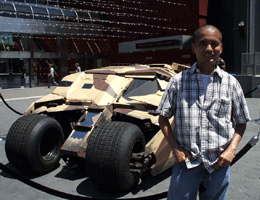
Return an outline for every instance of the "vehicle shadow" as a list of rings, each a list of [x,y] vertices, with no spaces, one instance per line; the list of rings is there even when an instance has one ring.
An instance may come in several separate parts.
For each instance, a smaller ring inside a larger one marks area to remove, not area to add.
[[[127,192],[121,192],[117,190],[113,190],[107,191],[103,189],[105,188],[100,188],[88,178],[86,179],[78,185],[77,189],[76,189],[79,194],[82,195],[98,199],[114,199],[122,197],[128,198],[131,197],[140,197],[152,195],[156,194],[157,193],[153,191],[160,191],[160,193],[165,192],[168,190],[169,182],[166,183],[166,179],[170,178],[172,170],[172,167],[159,175],[155,177],[149,174],[148,173],[143,176],[141,182],[131,190]],[[159,186],[163,190],[153,189],[156,188],[158,184],[163,183],[161,182],[165,181],[165,183],[163,186]]]
[[[62,162],[58,167],[51,172],[52,175],[48,174],[34,175],[24,172],[16,168],[9,163],[5,165],[7,167],[15,173],[23,177],[23,180],[37,178],[41,176],[46,180],[46,176],[50,178],[54,176],[57,178],[64,179],[72,181],[83,179],[84,180],[77,185],[75,185],[77,194],[81,195],[95,199],[104,199],[131,198],[145,197],[146,196],[153,195],[159,192],[160,193],[164,192],[168,190],[169,183],[168,179],[170,178],[171,174],[171,168],[167,170],[159,175],[154,177],[148,173],[145,173],[140,181],[140,183],[131,190],[126,192],[116,190],[112,190],[108,191],[103,188],[98,187],[92,180],[88,178],[84,163],[80,163],[75,162],[71,163],[66,163]],[[14,177],[3,170],[0,175],[6,178],[17,179],[17,177]]]
[[[67,162],[65,161],[64,165],[62,165],[62,169],[55,175],[56,178],[60,178],[70,180],[76,180],[80,179],[85,178],[87,177],[87,173],[86,171],[84,162],[81,161],[83,160],[78,159],[74,159]]]
[[[28,180],[41,177],[51,172],[47,172],[43,174],[44,173],[38,174],[40,173],[32,173],[32,171],[28,170],[22,170],[18,169],[11,164],[10,163],[6,163],[8,164],[5,164],[5,168],[6,166],[10,171],[14,173],[14,176],[16,173],[19,177],[20,176],[25,179],[30,179]],[[14,179],[18,179],[15,177],[14,177],[8,173],[4,171],[3,170],[0,174],[0,176],[2,176],[6,178]],[[56,170],[61,165],[57,165],[52,171]]]

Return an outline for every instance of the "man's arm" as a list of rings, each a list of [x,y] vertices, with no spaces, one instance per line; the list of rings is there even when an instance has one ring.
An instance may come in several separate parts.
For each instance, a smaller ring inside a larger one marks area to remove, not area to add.
[[[191,154],[186,150],[180,147],[177,143],[172,133],[172,129],[168,118],[161,115],[159,115],[159,125],[164,135],[164,136],[169,144],[174,154],[175,160],[177,162],[184,162],[186,159],[186,157],[187,155],[190,160],[191,158]]]
[[[246,128],[246,123],[244,124],[236,124],[236,127],[234,135],[231,141],[231,142],[228,147],[220,156],[217,161],[216,165],[215,166],[217,170],[220,167],[225,167],[231,164],[232,161],[235,155],[236,150],[241,140],[243,135]]]

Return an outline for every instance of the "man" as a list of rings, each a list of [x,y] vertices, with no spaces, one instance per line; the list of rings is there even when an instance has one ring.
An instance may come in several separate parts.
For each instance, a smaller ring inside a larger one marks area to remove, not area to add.
[[[50,71],[49,69],[48,80],[48,88],[50,88],[50,83],[54,83],[57,87],[58,83],[55,82],[54,77],[54,72],[55,72],[52,64],[49,64],[49,67]]]
[[[76,63],[75,66],[76,69],[74,70],[77,72],[81,72],[81,66],[80,68],[79,63]]]
[[[249,111],[240,85],[236,79],[221,69],[215,64],[223,50],[222,39],[222,34],[216,27],[209,25],[204,25],[195,31],[192,49],[197,58],[197,62],[189,69],[172,77],[164,93],[157,111],[160,113],[159,118],[159,124],[161,129],[173,152],[175,159],[168,195],[168,200],[192,199],[196,199],[198,192],[201,199],[226,199],[229,182],[230,164],[234,158],[235,152],[246,128],[246,122],[250,121]],[[174,115],[174,125],[173,130],[169,123],[169,119]]]

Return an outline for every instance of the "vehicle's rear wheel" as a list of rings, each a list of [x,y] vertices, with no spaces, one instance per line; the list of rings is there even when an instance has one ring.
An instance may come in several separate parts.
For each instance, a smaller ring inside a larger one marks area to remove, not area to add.
[[[45,173],[51,170],[57,166],[61,157],[60,148],[64,141],[64,136],[63,131],[59,123],[54,119],[50,117],[41,115],[28,115],[20,118],[14,122],[9,131],[6,140],[5,147],[6,155],[10,163],[14,165],[16,168],[28,171],[33,171],[37,173]]]
[[[86,153],[86,164],[87,172],[90,178],[98,185],[108,189],[111,188],[123,190],[128,190],[138,183],[140,177],[140,173],[134,172],[133,165],[131,162],[132,155],[144,152],[145,146],[145,139],[143,134],[139,127],[133,124],[125,122],[109,122],[96,128],[91,134],[88,139],[88,143]]]

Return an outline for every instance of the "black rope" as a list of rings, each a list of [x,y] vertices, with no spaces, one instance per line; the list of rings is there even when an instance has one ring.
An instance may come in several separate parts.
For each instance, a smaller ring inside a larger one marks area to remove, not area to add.
[[[259,86],[255,87],[254,89],[244,95],[246,96],[250,94],[256,90],[257,90]]]
[[[49,194],[66,199],[73,199],[78,200],[84,199],[84,200],[88,199],[95,200],[113,200],[111,199],[98,199],[86,196],[82,196],[76,195],[71,194],[55,190],[48,187],[42,185],[26,178],[15,172],[1,163],[0,164],[0,169],[20,181],[34,188],[42,191]],[[166,198],[168,191],[148,196],[140,197],[136,198],[132,198],[116,199],[119,200],[160,200],[158,199]]]
[[[20,115],[24,115],[23,114],[17,111],[10,106],[8,104],[3,97],[1,93],[0,92],[0,97],[5,105],[14,112]]]

